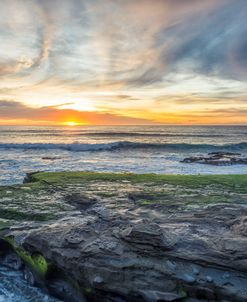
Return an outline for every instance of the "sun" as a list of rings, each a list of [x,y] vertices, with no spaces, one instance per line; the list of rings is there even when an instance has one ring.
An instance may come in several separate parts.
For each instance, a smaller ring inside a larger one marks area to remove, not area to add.
[[[63,123],[68,126],[73,126],[71,127],[76,126],[81,125],[78,123],[73,121],[70,121]]]

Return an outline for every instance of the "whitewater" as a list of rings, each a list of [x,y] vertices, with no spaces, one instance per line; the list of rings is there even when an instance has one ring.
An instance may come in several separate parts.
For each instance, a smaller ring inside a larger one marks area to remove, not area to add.
[[[180,174],[218,174],[247,173],[247,166],[241,165],[224,167],[195,164],[187,164],[179,162],[185,157],[197,155],[205,155],[209,152],[222,151],[239,152],[247,156],[247,126],[96,126],[67,127],[63,126],[46,127],[36,126],[0,126],[0,184],[9,184],[20,183],[27,172],[42,171],[83,171],[116,172],[151,173]]]

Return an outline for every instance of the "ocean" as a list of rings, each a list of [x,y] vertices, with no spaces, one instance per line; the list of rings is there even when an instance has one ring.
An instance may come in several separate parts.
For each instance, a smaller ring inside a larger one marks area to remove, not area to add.
[[[80,171],[154,173],[177,174],[210,174],[247,173],[247,165],[224,166],[211,166],[199,164],[188,164],[179,162],[185,157],[204,154],[215,151],[239,152],[247,155],[247,126],[78,126],[74,127],[64,126],[0,126],[0,184],[10,184],[21,183],[27,172],[42,171]]]

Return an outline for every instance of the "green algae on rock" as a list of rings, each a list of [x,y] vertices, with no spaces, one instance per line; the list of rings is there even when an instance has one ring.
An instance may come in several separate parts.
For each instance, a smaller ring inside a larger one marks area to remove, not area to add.
[[[40,173],[31,173],[28,177],[29,182],[43,182],[49,184],[62,184],[83,182],[94,181],[107,181],[111,182],[124,181],[129,181],[133,183],[147,183],[164,184],[179,185],[192,188],[210,185],[220,185],[228,187],[235,191],[240,192],[247,192],[246,184],[247,182],[247,175],[234,175],[236,174],[228,175],[221,174],[215,175],[189,175],[145,174],[123,173],[106,173],[84,172],[42,172]]]
[[[48,273],[49,269],[49,266],[46,260],[40,253],[36,252],[32,254],[30,254],[22,247],[18,245],[15,241],[14,237],[8,236],[10,237],[5,237],[4,240],[11,245],[13,249],[16,253],[26,265],[32,269],[32,271],[38,274],[38,276],[45,278]]]

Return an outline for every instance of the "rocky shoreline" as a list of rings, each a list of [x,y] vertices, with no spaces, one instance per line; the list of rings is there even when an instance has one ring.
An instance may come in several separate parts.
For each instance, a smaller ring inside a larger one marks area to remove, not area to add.
[[[241,153],[223,152],[213,152],[209,153],[205,156],[197,156],[187,157],[180,162],[185,163],[195,163],[211,165],[218,166],[224,166],[237,165],[241,164],[242,165],[246,165],[247,163],[247,157],[242,155]]]
[[[68,173],[38,173],[29,175],[21,186],[0,187],[0,219],[1,255],[2,263],[18,269],[23,269],[27,280],[42,287],[47,291],[64,301],[92,302],[97,301],[107,302],[210,301],[247,301],[247,175],[188,176],[182,175],[149,175],[94,173]]]

